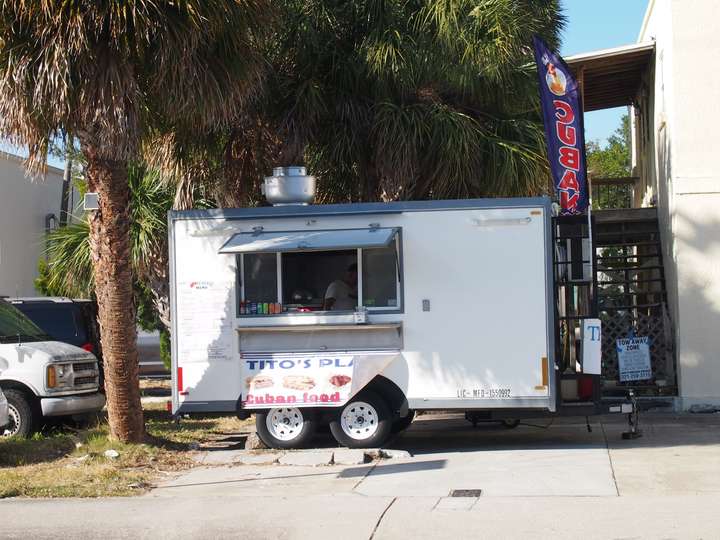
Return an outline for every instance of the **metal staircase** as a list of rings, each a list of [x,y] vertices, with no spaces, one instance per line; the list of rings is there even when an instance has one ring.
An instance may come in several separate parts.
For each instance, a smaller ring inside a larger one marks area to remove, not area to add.
[[[612,395],[626,392],[628,386],[635,388],[640,395],[675,395],[677,388],[676,381],[673,331],[667,308],[667,295],[659,226],[656,208],[634,208],[635,209],[600,210],[593,212],[595,249],[594,275],[597,286],[597,303],[599,315],[603,322],[603,394]],[[619,379],[616,340],[631,335],[650,337],[652,376],[650,380],[620,384]]]

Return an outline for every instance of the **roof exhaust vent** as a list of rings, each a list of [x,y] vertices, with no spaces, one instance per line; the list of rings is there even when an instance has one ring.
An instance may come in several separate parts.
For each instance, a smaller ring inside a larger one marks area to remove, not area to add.
[[[316,180],[314,176],[310,176],[306,174],[306,168],[299,166],[290,166],[288,167],[277,167],[273,168],[272,176],[265,177],[261,190],[268,202],[276,206],[285,205],[306,205],[312,203],[314,199],[316,191]]]

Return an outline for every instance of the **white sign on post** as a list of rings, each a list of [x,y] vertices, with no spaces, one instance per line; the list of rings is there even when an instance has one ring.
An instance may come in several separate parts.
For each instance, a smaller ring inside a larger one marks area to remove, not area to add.
[[[617,339],[616,343],[619,366],[619,382],[637,381],[651,379],[652,375],[649,345],[649,338],[646,336]]]
[[[582,329],[582,369],[583,373],[588,374],[601,375],[601,323],[600,319],[584,319]]]

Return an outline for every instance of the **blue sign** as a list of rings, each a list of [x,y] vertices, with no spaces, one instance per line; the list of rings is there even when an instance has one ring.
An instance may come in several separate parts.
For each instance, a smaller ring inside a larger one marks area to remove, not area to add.
[[[555,188],[560,202],[561,214],[568,215],[584,213],[587,209],[588,200],[583,120],[583,110],[577,82],[568,67],[559,55],[552,51],[544,41],[535,35],[533,41],[539,81],[540,96],[547,142],[548,158],[552,173]]]

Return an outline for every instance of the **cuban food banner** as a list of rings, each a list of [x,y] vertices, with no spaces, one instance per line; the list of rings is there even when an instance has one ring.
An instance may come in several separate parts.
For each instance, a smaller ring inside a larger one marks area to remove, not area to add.
[[[588,197],[582,103],[577,81],[561,57],[549,48],[543,40],[535,35],[533,39],[535,57],[538,73],[541,104],[546,135],[548,156],[555,188],[563,215],[583,214],[587,209]]]
[[[393,361],[401,356],[399,351],[352,351],[348,352],[270,353],[242,353],[243,371],[243,407],[249,409],[259,409],[281,405],[327,406],[332,407],[344,404]]]

